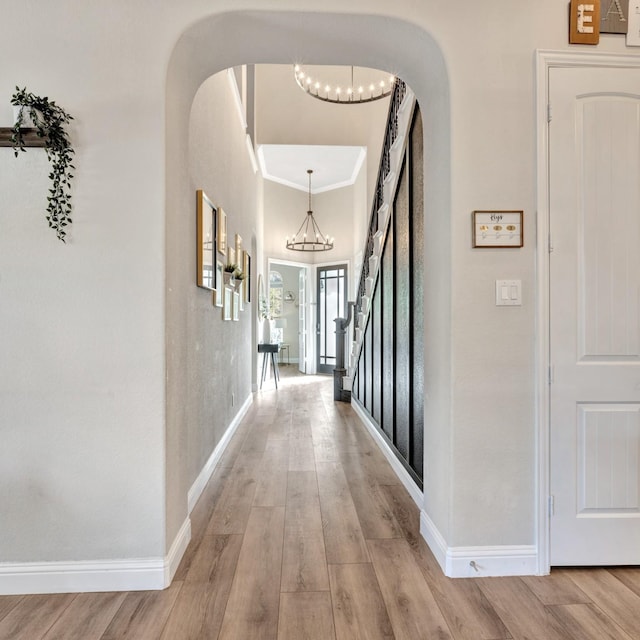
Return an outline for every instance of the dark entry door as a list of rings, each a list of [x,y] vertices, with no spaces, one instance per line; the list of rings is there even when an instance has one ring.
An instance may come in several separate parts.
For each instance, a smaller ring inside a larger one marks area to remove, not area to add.
[[[345,313],[347,297],[347,264],[318,267],[317,274],[317,310],[318,314],[316,326],[317,340],[317,373],[332,373],[336,363],[335,325],[334,319],[338,317],[345,317]]]

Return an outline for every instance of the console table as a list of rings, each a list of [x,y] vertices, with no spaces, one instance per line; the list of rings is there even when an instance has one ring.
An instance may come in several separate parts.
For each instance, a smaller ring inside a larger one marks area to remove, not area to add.
[[[277,355],[279,351],[279,344],[260,343],[258,346],[258,353],[263,353],[262,371],[261,375],[260,390],[267,374],[267,358],[270,357],[274,373],[274,378],[276,389],[278,388],[279,373],[278,366]]]

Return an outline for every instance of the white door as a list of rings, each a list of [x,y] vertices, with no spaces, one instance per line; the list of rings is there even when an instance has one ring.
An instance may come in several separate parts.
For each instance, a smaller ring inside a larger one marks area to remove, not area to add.
[[[640,87],[640,68],[551,68],[549,92],[551,120],[549,126],[550,198],[550,361],[552,365],[550,393],[550,479],[553,507],[550,523],[550,565],[640,564]]]
[[[306,364],[307,326],[307,304],[306,268],[299,269],[299,293],[298,297],[299,335],[299,371],[306,374]]]

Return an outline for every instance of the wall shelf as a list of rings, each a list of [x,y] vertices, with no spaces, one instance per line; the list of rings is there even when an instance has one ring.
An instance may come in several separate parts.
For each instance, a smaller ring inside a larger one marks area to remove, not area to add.
[[[46,138],[38,137],[36,128],[22,128],[23,133],[24,147],[44,147],[46,143]],[[0,147],[12,147],[12,143],[11,139],[12,131],[12,127],[0,127]]]

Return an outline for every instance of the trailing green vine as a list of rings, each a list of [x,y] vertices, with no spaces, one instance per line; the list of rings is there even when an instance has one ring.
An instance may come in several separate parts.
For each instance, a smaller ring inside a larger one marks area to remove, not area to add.
[[[12,131],[12,143],[16,158],[20,151],[25,152],[22,128],[26,120],[25,114],[29,116],[35,127],[37,136],[45,139],[45,148],[51,167],[49,177],[51,184],[49,191],[46,218],[50,228],[54,229],[59,239],[65,243],[66,227],[72,222],[71,181],[75,168],[71,161],[75,152],[65,127],[74,117],[46,97],[40,97],[17,86],[10,103],[20,109]]]

